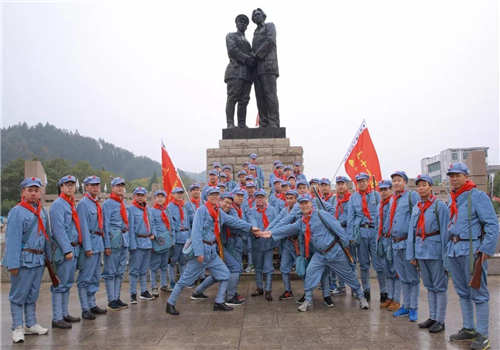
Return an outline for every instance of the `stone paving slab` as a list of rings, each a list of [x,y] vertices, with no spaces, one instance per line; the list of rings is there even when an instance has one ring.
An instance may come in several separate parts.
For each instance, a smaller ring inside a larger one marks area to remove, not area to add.
[[[212,308],[216,290],[215,285],[205,293],[211,298],[201,301],[191,301],[190,296],[192,289],[184,289],[177,306],[182,315],[176,317],[165,314],[166,300],[169,294],[162,293],[155,301],[141,301],[124,310],[100,316],[94,321],[84,321],[74,324],[71,330],[50,329],[49,335],[27,336],[25,343],[13,344],[11,338],[8,293],[11,284],[1,283],[1,349],[70,350],[95,350],[99,348],[113,350],[157,350],[161,349],[196,350],[289,350],[313,349],[332,350],[393,350],[398,349],[413,350],[470,349],[470,343],[449,343],[448,337],[462,327],[459,301],[450,281],[446,323],[446,331],[441,334],[431,334],[426,330],[420,330],[415,323],[410,323],[407,318],[394,318],[390,312],[379,309],[378,297],[379,292],[376,279],[371,279],[373,299],[369,310],[360,310],[357,301],[350,296],[334,297],[335,308],[326,308],[322,303],[322,293],[316,289],[314,296],[314,309],[304,313],[297,312],[296,300],[302,295],[302,283],[298,280],[292,280],[292,287],[295,292],[295,300],[279,301],[278,297],[284,291],[281,281],[274,281],[273,302],[268,302],[262,297],[253,298],[249,296],[255,287],[253,281],[246,279],[240,283],[239,292],[248,299],[244,306],[238,307],[232,312],[214,312]],[[489,276],[488,281],[490,292],[490,339],[493,349],[500,349],[500,276]],[[51,296],[49,283],[43,283],[37,307],[38,320],[41,325],[50,328],[51,316]],[[428,316],[427,293],[422,284],[419,303],[419,320],[425,320]],[[76,288],[74,285],[70,299],[70,314],[81,316]],[[104,308],[107,304],[103,283],[97,295],[97,304]],[[122,300],[128,302],[128,284],[122,287]]]

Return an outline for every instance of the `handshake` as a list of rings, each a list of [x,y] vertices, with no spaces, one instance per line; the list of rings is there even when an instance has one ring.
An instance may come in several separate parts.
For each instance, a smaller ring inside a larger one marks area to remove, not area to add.
[[[262,231],[260,228],[256,227],[252,227],[251,231],[254,236],[254,237],[258,238],[262,237],[263,238],[271,238],[271,231]]]
[[[255,67],[257,62],[256,61],[257,57],[252,51],[249,56],[246,60],[245,64],[251,67]]]

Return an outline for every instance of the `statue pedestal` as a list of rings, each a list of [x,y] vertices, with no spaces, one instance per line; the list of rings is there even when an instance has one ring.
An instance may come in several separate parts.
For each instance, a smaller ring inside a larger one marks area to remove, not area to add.
[[[279,128],[242,128],[222,129],[222,136],[223,140],[236,139],[264,139],[277,138],[282,139],[286,138],[286,128],[281,127]]]
[[[290,138],[239,138],[237,139],[227,139],[219,140],[219,148],[209,148],[206,153],[207,161],[207,171],[211,170],[215,161],[219,162],[223,165],[229,164],[233,169],[233,178],[235,178],[243,163],[249,161],[250,154],[255,153],[258,155],[258,164],[264,169],[265,183],[267,187],[269,175],[273,170],[273,162],[278,159],[285,165],[291,165],[296,161],[303,163],[303,148],[300,146],[290,146]],[[271,130],[284,133],[285,128],[263,128],[259,129],[229,129],[229,131],[236,130],[246,132],[249,130],[254,132],[263,130],[267,132]]]

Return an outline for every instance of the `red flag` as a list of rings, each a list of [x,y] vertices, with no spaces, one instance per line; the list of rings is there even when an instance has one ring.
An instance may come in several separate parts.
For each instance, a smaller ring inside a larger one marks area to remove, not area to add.
[[[259,113],[258,113],[256,117],[256,122],[255,127],[258,127],[260,122]]]
[[[162,140],[162,146],[161,144],[162,152],[162,172],[163,188],[165,192],[166,190],[167,196],[167,203],[169,203],[172,196],[171,194],[172,190],[176,187],[181,187],[181,181],[169,156],[165,146]]]
[[[495,196],[490,197],[492,198],[492,200],[500,203],[500,198],[499,198]]]
[[[357,173],[364,172],[370,176],[370,180],[369,182],[372,189],[377,189],[374,187],[378,186],[378,181],[382,181],[382,176],[379,162],[377,154],[365,122],[364,120],[356,135],[344,158],[345,170],[350,177],[356,184],[355,177]],[[374,175],[376,183],[374,185],[373,177]]]

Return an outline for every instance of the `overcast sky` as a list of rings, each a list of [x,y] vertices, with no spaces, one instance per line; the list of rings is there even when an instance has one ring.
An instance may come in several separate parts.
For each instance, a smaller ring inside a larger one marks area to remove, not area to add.
[[[235,31],[234,17],[242,12],[250,17],[253,9],[261,7],[276,26],[280,75],[278,82],[281,121],[293,146],[304,146],[305,172],[308,177],[333,177],[362,120],[366,120],[380,160],[383,176],[388,177],[395,169],[404,170],[412,177],[420,173],[420,160],[451,147],[489,146],[490,164],[499,164],[499,10],[497,2],[417,1],[361,1],[313,2],[243,1],[157,2],[138,1],[134,2],[22,3],[2,3],[2,127],[24,122],[30,125],[48,122],[62,128],[107,141],[141,155],[160,161],[160,138],[164,141],[176,167],[197,173],[205,168],[207,148],[217,147],[225,122],[226,86],[223,79],[228,60],[225,44],[226,33]],[[254,126],[257,110],[253,87],[246,122]],[[251,43],[256,24],[251,23],[245,35]]]

